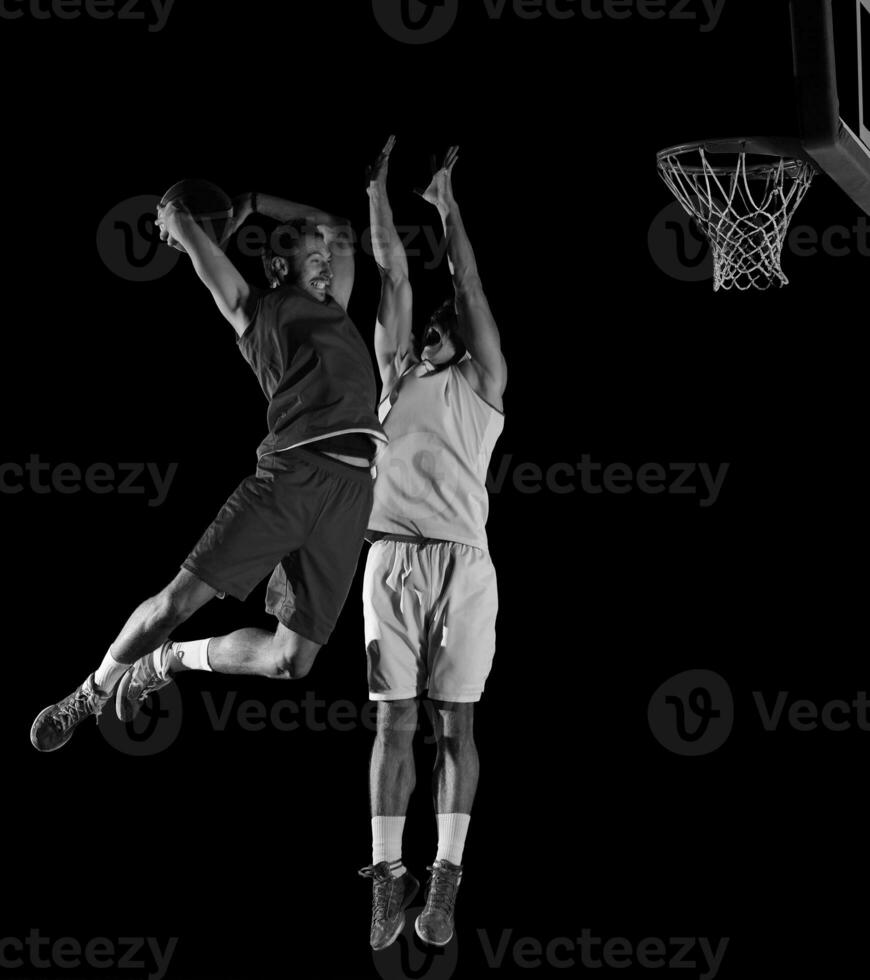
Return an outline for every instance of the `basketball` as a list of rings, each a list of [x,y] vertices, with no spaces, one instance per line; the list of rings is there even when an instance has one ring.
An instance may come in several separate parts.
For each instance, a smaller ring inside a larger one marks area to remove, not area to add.
[[[184,206],[213,241],[219,245],[233,215],[232,199],[217,185],[209,181],[201,179],[187,179],[174,184],[164,195],[160,203],[161,208],[171,202],[176,202]]]

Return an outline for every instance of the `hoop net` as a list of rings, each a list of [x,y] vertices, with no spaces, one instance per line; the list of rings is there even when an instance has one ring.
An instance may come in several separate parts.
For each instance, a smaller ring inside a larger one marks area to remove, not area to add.
[[[743,149],[728,154],[718,153],[717,158],[729,157],[728,164],[715,163],[703,144],[664,150],[659,154],[658,167],[661,177],[710,243],[714,260],[714,290],[735,288],[744,291],[754,287],[763,290],[789,284],[781,268],[782,254],[790,222],[812,182],[816,170],[811,163],[802,159],[754,154]]]

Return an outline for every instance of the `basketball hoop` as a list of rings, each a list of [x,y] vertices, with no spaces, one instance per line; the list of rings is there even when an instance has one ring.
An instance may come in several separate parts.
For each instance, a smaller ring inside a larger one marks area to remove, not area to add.
[[[659,173],[687,213],[693,218],[711,246],[714,260],[714,290],[735,288],[742,290],[787,285],[788,281],[781,268],[782,252],[789,226],[815,175],[815,168],[798,141],[774,139],[732,139],[697,142],[665,149],[657,157]]]

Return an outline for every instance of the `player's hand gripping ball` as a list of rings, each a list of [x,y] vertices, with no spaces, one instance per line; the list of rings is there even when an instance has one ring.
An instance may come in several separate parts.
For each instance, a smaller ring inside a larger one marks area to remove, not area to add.
[[[212,182],[201,179],[187,179],[174,184],[164,195],[158,207],[158,224],[161,240],[181,251],[185,251],[184,247],[170,235],[166,222],[171,218],[173,210],[183,211],[191,215],[196,222],[214,243],[220,245],[232,220],[234,212],[232,200],[222,189]]]

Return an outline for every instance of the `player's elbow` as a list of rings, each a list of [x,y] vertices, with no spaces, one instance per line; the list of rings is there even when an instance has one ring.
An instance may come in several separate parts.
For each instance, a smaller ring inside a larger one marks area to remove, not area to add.
[[[328,222],[323,222],[323,227],[327,230],[327,234],[330,240],[330,244],[340,243],[345,245],[353,243],[355,237],[352,224],[349,219],[340,217],[331,217]]]
[[[410,317],[413,294],[406,263],[397,262],[384,266],[378,266],[381,278],[381,311],[384,316],[382,322],[396,318]]]
[[[472,296],[483,293],[482,282],[479,274],[476,269],[460,273],[458,271],[454,276],[454,287],[458,298],[468,296]]]
[[[404,300],[411,289],[407,264],[399,261],[389,263],[386,268],[379,267],[382,279],[383,288],[390,291],[396,300]]]

